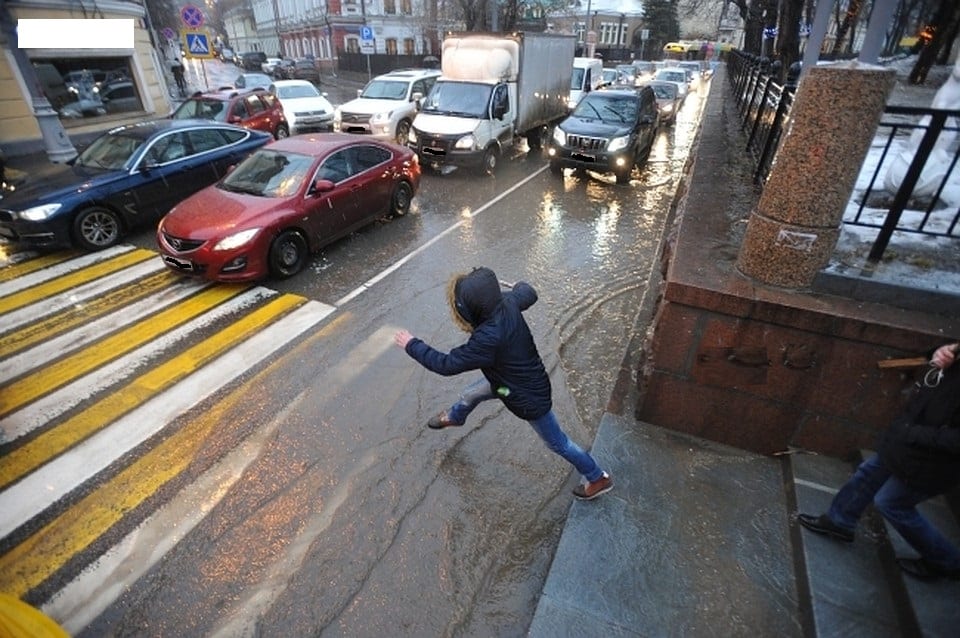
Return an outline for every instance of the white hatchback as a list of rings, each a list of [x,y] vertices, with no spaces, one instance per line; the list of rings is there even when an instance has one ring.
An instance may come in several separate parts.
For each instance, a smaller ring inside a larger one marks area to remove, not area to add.
[[[334,113],[334,108],[324,95],[310,82],[305,80],[277,80],[270,85],[269,90],[280,102],[285,116],[289,125],[291,135],[310,132],[328,131],[332,129]]]
[[[685,99],[689,91],[690,87],[686,70],[678,67],[666,67],[658,70],[654,75],[654,79],[658,81],[666,81],[671,82],[677,85],[679,97],[681,102]]]

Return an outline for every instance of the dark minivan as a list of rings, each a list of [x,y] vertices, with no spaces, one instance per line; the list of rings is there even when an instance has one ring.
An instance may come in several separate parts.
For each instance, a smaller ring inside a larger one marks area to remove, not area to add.
[[[246,52],[241,55],[241,67],[247,70],[254,70],[260,72],[262,69],[261,65],[267,60],[266,52],[261,51],[249,51],[251,52]]]
[[[618,184],[628,183],[634,166],[642,166],[650,152],[659,124],[659,113],[654,92],[649,86],[636,88],[607,88],[591,92],[584,97],[571,114],[556,127],[547,151],[552,172],[561,175],[564,168],[585,169],[614,174]]]

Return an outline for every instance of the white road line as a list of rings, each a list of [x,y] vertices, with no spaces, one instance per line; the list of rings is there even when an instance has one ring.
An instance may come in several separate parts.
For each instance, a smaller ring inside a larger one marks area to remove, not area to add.
[[[125,454],[161,430],[182,414],[235,379],[332,313],[333,307],[313,301],[309,302],[261,331],[166,391],[148,401],[71,450],[70,454],[64,455],[45,465],[0,493],[0,511],[5,512],[0,522],[0,538],[7,536],[18,527],[42,512]]]
[[[797,485],[806,487],[829,494],[836,494],[839,488],[834,488],[817,483],[801,479],[794,479],[794,484]]]
[[[31,403],[20,410],[0,419],[0,441],[8,442],[26,434],[46,424],[80,403],[120,380],[131,376],[140,367],[152,361],[154,357],[180,340],[188,337],[195,332],[219,319],[235,313],[277,293],[265,288],[259,287],[244,292],[198,317],[133,351],[107,364],[71,383]]]
[[[158,260],[149,260],[123,269],[117,272],[33,303],[3,315],[3,332],[8,332],[23,325],[53,314],[62,310],[101,296],[108,291],[150,275],[165,268]]]
[[[0,297],[9,295],[64,275],[88,266],[97,262],[106,260],[133,250],[133,245],[121,245],[101,251],[80,256],[58,264],[53,265],[31,273],[25,274],[8,282],[0,283]]]
[[[424,252],[435,243],[447,235],[465,224],[467,220],[460,220],[426,242],[359,286],[336,302],[335,307],[340,307],[361,294],[418,255]],[[534,178],[549,167],[543,166],[496,197],[490,200],[466,216],[472,219]]]
[[[130,305],[125,306],[92,322],[81,325],[73,330],[43,342],[0,362],[0,384],[20,375],[41,367],[53,360],[69,353],[79,350],[85,346],[124,325],[132,324],[181,300],[196,293],[202,288],[195,285],[180,285],[175,284],[171,288]]]

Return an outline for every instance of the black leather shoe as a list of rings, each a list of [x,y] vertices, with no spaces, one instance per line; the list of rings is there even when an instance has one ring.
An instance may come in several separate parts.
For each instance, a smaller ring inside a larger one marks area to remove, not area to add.
[[[943,578],[954,580],[960,580],[960,569],[951,570],[947,570],[937,566],[922,558],[897,558],[897,563],[904,572],[918,579],[928,581],[937,580]]]
[[[854,532],[843,528],[833,523],[826,514],[815,516],[800,513],[798,516],[799,523],[804,527],[816,533],[824,535],[847,542],[853,542],[855,537]]]

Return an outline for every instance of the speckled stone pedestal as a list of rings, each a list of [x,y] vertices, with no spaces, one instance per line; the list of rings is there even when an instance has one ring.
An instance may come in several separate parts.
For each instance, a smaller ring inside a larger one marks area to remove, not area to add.
[[[763,283],[793,288],[809,287],[817,273],[827,264],[839,238],[842,216],[896,78],[894,70],[853,62],[845,62],[811,68],[799,86],[791,113],[791,121],[756,209],[751,214],[736,265],[742,273]]]

